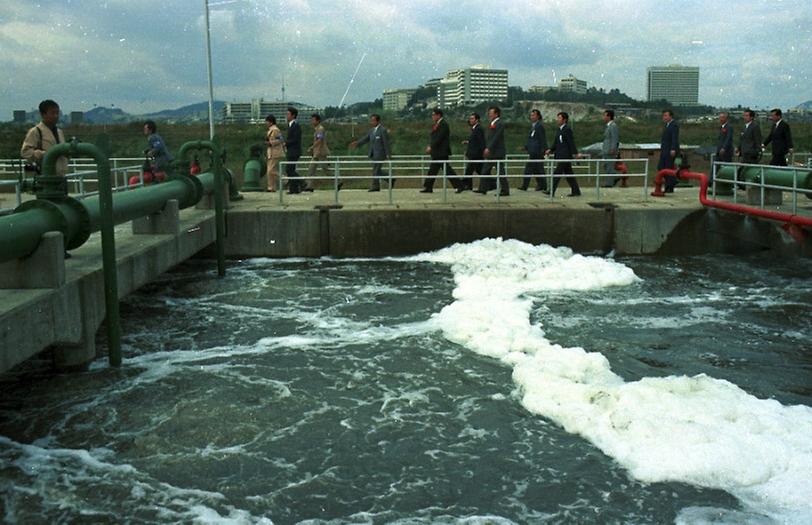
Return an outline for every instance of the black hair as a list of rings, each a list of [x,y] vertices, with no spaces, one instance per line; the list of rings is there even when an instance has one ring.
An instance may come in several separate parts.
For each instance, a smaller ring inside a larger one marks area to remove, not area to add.
[[[150,133],[154,133],[157,131],[157,127],[155,122],[151,120],[149,120],[144,123],[145,128],[146,126],[150,132]]]
[[[39,105],[39,111],[41,115],[43,115],[52,109],[59,109],[59,105],[55,101],[50,99],[47,99],[42,101]]]
[[[568,122],[569,118],[569,116],[567,112],[562,112],[564,111],[560,112],[557,115],[561,116],[565,122]]]
[[[541,121],[542,117],[540,110],[536,109],[532,109],[531,112],[531,114],[536,114]]]
[[[782,117],[782,112],[779,108],[775,108],[771,110],[771,114],[772,113],[779,117]]]
[[[614,120],[615,116],[614,110],[610,109],[606,109],[604,112],[608,117],[609,115],[610,120]]]
[[[376,114],[371,114],[370,117],[374,119],[378,122],[382,121],[380,115]]]
[[[438,116],[443,117],[443,111],[439,108],[436,107],[432,109],[432,113],[435,114],[440,115]]]
[[[487,109],[490,111],[492,110],[497,116],[501,116],[501,109],[497,106],[492,106]]]
[[[294,107],[290,106],[292,107],[288,107],[287,110],[294,118],[294,119],[298,117],[298,109]]]
[[[319,122],[321,122],[321,116],[317,113],[313,113],[312,115],[311,113],[311,118],[313,118],[317,120]]]
[[[276,118],[273,114],[270,114],[266,116],[265,121],[268,122],[269,122],[274,125],[277,123]]]

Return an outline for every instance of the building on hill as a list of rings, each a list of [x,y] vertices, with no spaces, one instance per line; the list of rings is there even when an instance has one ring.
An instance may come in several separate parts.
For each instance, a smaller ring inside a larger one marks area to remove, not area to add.
[[[81,111],[72,111],[70,114],[70,124],[73,125],[79,125],[83,123],[84,119],[84,113]]]
[[[21,124],[27,122],[27,112],[24,110],[13,110],[13,122],[16,124]]]
[[[558,87],[559,91],[564,92],[580,94],[587,94],[587,82],[579,79],[570,74],[569,77],[561,78],[558,83]]]
[[[223,109],[223,121],[227,123],[241,122],[246,123],[259,123],[263,121],[267,115],[272,114],[283,121],[288,107],[294,107],[299,110],[300,114],[307,114],[321,111],[321,109],[307,104],[293,101],[266,101],[261,98],[259,99],[254,99],[249,102],[225,102]]]
[[[668,66],[652,66],[647,69],[647,101],[665,100],[677,106],[687,106],[698,105],[699,85],[699,67],[687,67],[679,65],[672,65]]]
[[[538,94],[542,94],[558,89],[554,86],[544,85],[536,85],[529,87],[527,91],[530,93]]]
[[[437,86],[437,100],[439,107],[444,108],[455,106],[470,106],[484,102],[505,100],[508,96],[508,71],[504,69],[493,69],[486,65],[476,65],[468,68],[449,71]]]
[[[406,88],[402,89],[385,89],[383,92],[383,111],[400,111],[407,107],[410,98],[417,90],[413,88]]]

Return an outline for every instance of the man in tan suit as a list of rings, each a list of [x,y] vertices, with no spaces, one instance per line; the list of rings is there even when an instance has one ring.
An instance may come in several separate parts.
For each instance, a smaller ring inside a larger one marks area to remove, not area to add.
[[[323,176],[328,177],[330,176],[327,163],[318,164],[317,162],[324,162],[330,154],[327,144],[325,127],[321,124],[321,118],[319,114],[315,113],[311,115],[311,123],[314,129],[314,140],[312,146],[307,150],[312,154],[312,159],[308,171],[308,175],[311,179],[311,189],[313,183],[312,179],[316,174],[317,169],[321,167],[323,171]]]
[[[39,110],[41,117],[41,122],[29,130],[26,135],[21,148],[21,157],[29,163],[35,171],[40,172],[44,155],[52,146],[65,142],[63,131],[57,127],[60,115],[60,108],[55,101],[49,99],[42,101],[39,105]],[[61,157],[56,164],[56,175],[63,176],[68,172],[68,157]]]
[[[268,115],[265,120],[268,127],[266,138],[267,151],[266,156],[266,172],[267,176],[268,192],[275,192],[277,188],[278,174],[278,167],[280,160],[285,155],[283,147],[284,141],[280,128],[277,126],[276,119],[273,115]]]

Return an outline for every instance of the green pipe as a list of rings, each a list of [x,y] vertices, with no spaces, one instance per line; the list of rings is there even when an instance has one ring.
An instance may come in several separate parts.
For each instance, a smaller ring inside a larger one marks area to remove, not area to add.
[[[103,262],[103,272],[109,357],[109,365],[117,367],[121,365],[121,335],[119,309],[117,266],[115,247],[113,200],[109,158],[99,148],[92,144],[72,142],[54,146],[48,150],[44,157],[42,173],[44,177],[56,177],[56,161],[65,156],[89,156],[96,161],[99,186],[98,200],[99,204]]]
[[[765,184],[793,188],[793,179],[797,177],[796,187],[800,189],[808,189],[812,190],[812,171],[805,169],[778,169],[768,166],[753,166],[742,168],[738,175],[737,180],[747,182],[760,182],[763,174]],[[734,180],[735,167],[731,166],[725,166],[716,171],[716,178],[730,181]]]

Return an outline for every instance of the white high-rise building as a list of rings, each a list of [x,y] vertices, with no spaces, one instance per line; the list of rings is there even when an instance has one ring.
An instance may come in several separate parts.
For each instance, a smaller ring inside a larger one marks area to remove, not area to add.
[[[674,105],[697,105],[699,92],[699,68],[676,65],[668,66],[652,66],[647,69],[647,101],[665,100]]]
[[[587,94],[587,82],[579,79],[570,74],[568,77],[561,78],[558,83],[558,89],[562,92],[570,92],[578,94]]]
[[[505,100],[508,95],[508,71],[504,69],[492,69],[486,65],[476,65],[468,68],[449,71],[437,88],[437,97],[438,105],[442,108],[459,105],[473,105],[484,102]]]
[[[409,99],[417,90],[412,88],[405,89],[385,89],[383,92],[383,111],[398,111],[403,110],[407,106]]]
[[[273,114],[279,123],[284,123],[287,109],[289,107],[295,107],[299,112],[299,119],[300,121],[309,119],[309,114],[319,112],[321,109],[306,104],[290,101],[266,101],[261,98],[259,99],[254,99],[249,102],[226,102],[223,108],[223,121],[227,123],[242,122],[258,123],[263,121],[267,115]]]

